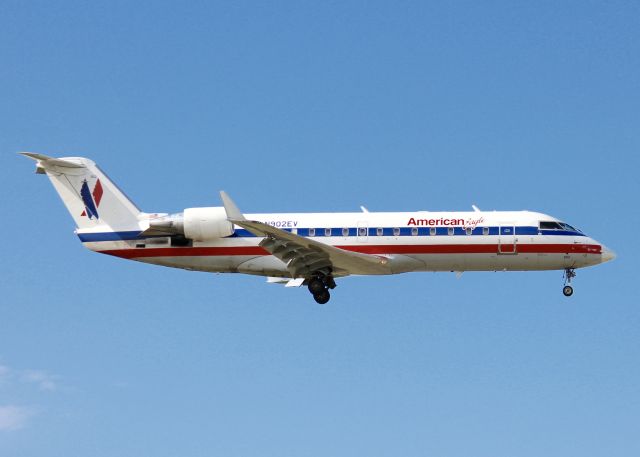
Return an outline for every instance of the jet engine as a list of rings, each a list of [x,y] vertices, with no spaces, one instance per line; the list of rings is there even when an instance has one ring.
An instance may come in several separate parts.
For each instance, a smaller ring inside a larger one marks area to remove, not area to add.
[[[167,234],[182,235],[186,238],[196,241],[210,241],[232,235],[234,232],[233,224],[228,221],[224,207],[204,207],[202,208],[187,208],[182,213],[169,215],[149,222],[149,231],[159,232]]]

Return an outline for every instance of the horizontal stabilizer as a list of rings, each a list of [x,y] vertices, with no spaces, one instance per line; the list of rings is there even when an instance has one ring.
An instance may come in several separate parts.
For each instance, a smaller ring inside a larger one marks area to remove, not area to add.
[[[80,164],[65,160],[55,158],[41,154],[36,153],[24,152],[20,152],[19,154],[37,161],[37,167],[36,172],[42,173],[41,168],[45,168],[48,166],[53,166],[69,168],[84,168],[85,166]]]

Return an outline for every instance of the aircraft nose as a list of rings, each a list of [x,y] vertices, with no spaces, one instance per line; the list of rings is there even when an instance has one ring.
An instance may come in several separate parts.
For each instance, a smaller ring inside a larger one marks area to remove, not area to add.
[[[606,262],[610,261],[616,258],[616,256],[615,252],[607,248],[606,246],[602,245],[601,257],[603,263]]]

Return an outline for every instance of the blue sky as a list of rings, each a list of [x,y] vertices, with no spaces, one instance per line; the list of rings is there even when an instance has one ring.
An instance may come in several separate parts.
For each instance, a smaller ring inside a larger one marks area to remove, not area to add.
[[[636,2],[188,2],[5,2],[0,2],[0,180],[3,245],[0,268],[0,455],[187,456],[397,456],[606,456],[640,454],[640,314],[636,272],[640,149],[640,5]],[[573,298],[561,296],[562,272],[423,274],[341,280],[329,305],[317,306],[306,291],[268,285],[259,277],[189,273],[101,256],[84,250],[73,234],[73,222],[45,178],[33,175],[33,164],[15,154],[24,150],[56,155],[84,155],[97,161],[145,211],[179,211],[187,207],[219,204],[217,190],[226,189],[245,212],[350,211],[364,203],[371,210],[468,210],[473,202],[484,209],[533,209],[560,217],[618,252],[616,262],[578,271]]]

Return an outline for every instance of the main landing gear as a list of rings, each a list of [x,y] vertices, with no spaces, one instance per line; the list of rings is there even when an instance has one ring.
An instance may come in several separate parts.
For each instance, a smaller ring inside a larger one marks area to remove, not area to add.
[[[307,286],[310,292],[313,296],[316,302],[320,304],[326,304],[330,299],[330,294],[329,289],[333,289],[337,286],[332,276],[321,275],[317,275],[310,279]]]
[[[573,293],[573,288],[571,285],[571,281],[576,275],[575,270],[572,268],[567,268],[566,270],[565,268],[564,280],[565,284],[563,288],[563,294],[568,297],[572,295]]]

